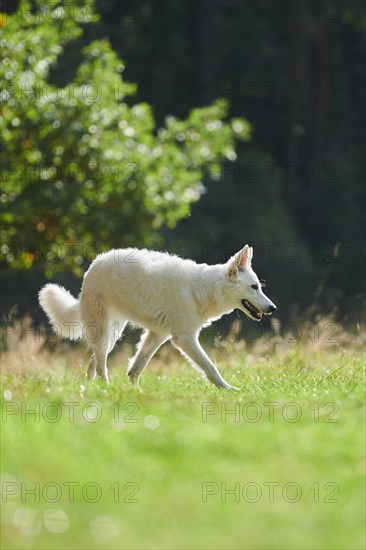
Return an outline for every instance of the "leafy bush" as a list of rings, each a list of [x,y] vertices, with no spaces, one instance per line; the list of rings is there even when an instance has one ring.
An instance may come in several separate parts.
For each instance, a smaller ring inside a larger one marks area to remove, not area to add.
[[[245,119],[226,121],[228,106],[223,99],[207,107],[193,109],[186,120],[167,117],[164,127],[157,129],[151,107],[146,103],[132,104],[131,99],[136,91],[136,86],[123,80],[124,65],[114,52],[108,40],[96,40],[83,49],[83,59],[72,81],[61,88],[50,81],[50,71],[57,63],[66,45],[82,34],[82,24],[89,24],[97,18],[90,10],[90,3],[73,5],[71,14],[58,2],[37,4],[35,9],[29,1],[22,1],[15,15],[7,17],[2,27],[1,40],[2,62],[0,74],[4,83],[1,93],[1,129],[5,145],[6,157],[2,163],[2,256],[12,268],[29,268],[37,262],[43,262],[48,276],[61,269],[70,269],[78,274],[83,260],[95,256],[95,248],[84,244],[96,242],[99,250],[115,246],[152,244],[157,238],[157,231],[163,224],[173,228],[178,220],[189,214],[191,204],[198,200],[204,190],[201,166],[222,159],[235,160],[235,139],[250,140],[251,126]],[[58,247],[55,262],[41,252],[51,244]],[[71,246],[78,249],[71,263],[68,252]]]

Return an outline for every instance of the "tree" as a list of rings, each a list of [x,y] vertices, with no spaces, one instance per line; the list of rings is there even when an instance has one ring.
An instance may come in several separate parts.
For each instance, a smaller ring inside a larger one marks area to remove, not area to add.
[[[123,80],[124,65],[112,49],[108,40],[96,40],[83,49],[83,59],[73,80],[63,87],[51,83],[50,70],[58,63],[66,45],[82,34],[82,25],[90,24],[98,18],[91,10],[90,2],[79,4],[57,2],[37,4],[34,10],[29,1],[22,1],[16,13],[7,17],[1,34],[2,56],[1,76],[5,84],[1,92],[1,129],[5,146],[5,157],[2,162],[2,231],[1,236],[3,257],[12,268],[31,267],[37,261],[43,261],[48,276],[61,269],[69,269],[79,274],[82,261],[95,255],[95,244],[99,251],[113,246],[136,245],[151,245],[158,237],[158,229],[165,224],[170,227],[189,214],[191,204],[198,200],[204,190],[201,167],[215,163],[215,174],[218,178],[217,163],[222,159],[235,160],[235,139],[249,140],[251,127],[247,121],[239,118],[225,122],[228,106],[222,99],[207,107],[192,109],[185,121],[167,116],[164,126],[157,129],[151,107],[146,103],[132,104],[131,99],[136,91],[136,85]],[[49,249],[50,243],[54,247],[51,255],[40,252]]]

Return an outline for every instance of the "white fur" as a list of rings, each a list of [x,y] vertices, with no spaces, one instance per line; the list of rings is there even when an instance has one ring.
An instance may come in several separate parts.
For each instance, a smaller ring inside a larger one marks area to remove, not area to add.
[[[216,367],[199,344],[198,338],[201,328],[236,308],[241,309],[251,318],[256,320],[240,301],[248,300],[260,311],[269,314],[276,308],[263,292],[259,281],[251,266],[253,250],[247,245],[225,264],[212,265],[200,264],[171,255],[144,249],[116,249],[98,256],[85,274],[81,291],[78,301],[63,287],[49,283],[39,292],[39,302],[49,318],[53,327],[64,337],[72,339],[84,339],[93,352],[88,371],[89,378],[94,378],[97,373],[108,381],[107,356],[121,336],[127,322],[131,321],[146,329],[138,346],[137,351],[129,365],[128,374],[132,381],[138,381],[141,373],[159,347],[169,339],[193,364],[201,368],[212,383],[221,388],[231,387],[221,376]],[[252,289],[250,285],[257,285],[258,289]]]

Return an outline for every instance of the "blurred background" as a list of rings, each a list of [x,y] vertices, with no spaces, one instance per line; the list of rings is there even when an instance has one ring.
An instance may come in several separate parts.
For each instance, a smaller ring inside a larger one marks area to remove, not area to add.
[[[77,294],[83,272],[98,253],[113,247],[144,246],[165,250],[209,264],[223,262],[247,242],[254,247],[254,268],[267,282],[268,294],[278,306],[277,316],[283,324],[313,321],[327,315],[354,332],[363,320],[365,238],[365,4],[357,0],[262,0],[214,1],[158,0],[75,2],[1,2],[1,128],[2,132],[1,163],[1,258],[2,322],[30,315],[36,324],[46,322],[37,304],[37,291],[48,280],[63,284]],[[230,318],[219,328],[224,333],[230,326]]]

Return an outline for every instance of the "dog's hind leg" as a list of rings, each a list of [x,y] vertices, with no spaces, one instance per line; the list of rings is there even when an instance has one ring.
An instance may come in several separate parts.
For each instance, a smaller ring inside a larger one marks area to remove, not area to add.
[[[109,334],[107,355],[112,351],[117,341],[121,336],[125,327],[127,322],[123,320],[122,322],[112,324],[109,328]],[[97,371],[97,366],[96,351],[93,351],[88,367],[87,376],[90,380],[95,379]],[[104,378],[108,379],[104,372],[106,369],[106,358],[105,361],[105,368],[99,368],[98,373]],[[95,350],[97,346],[98,342],[96,342],[93,348]],[[103,365],[103,358],[101,358],[101,362]]]
[[[80,301],[81,307],[81,314],[83,325],[83,339],[88,346],[92,350],[93,354],[88,367],[88,377],[92,379],[95,377],[95,373],[103,378],[108,383],[107,356],[111,346],[111,336],[110,327],[111,319],[109,319],[101,297],[98,293],[82,290]],[[113,346],[115,341],[113,337]]]
[[[95,379],[96,375],[96,361],[94,352],[93,352],[88,365],[87,376],[90,380],[91,380]]]
[[[127,374],[132,382],[137,382],[142,372],[154,354],[163,343],[168,339],[168,335],[163,335],[147,330],[143,335],[138,345],[136,354],[130,361],[130,362]]]
[[[181,335],[177,337],[173,336],[172,341],[173,345],[178,348],[187,359],[192,362],[205,372],[207,379],[218,387],[226,389],[236,389],[225,381],[214,364],[202,348],[196,335],[183,336]]]
[[[96,365],[96,369],[97,375],[101,377],[108,383],[109,381],[108,376],[107,363],[107,359],[109,344],[108,330],[104,329],[102,332],[100,338],[95,342],[93,346],[93,350],[95,357]]]
[[[110,341],[109,324],[107,319],[101,318],[97,320],[84,325],[84,341],[92,351],[92,356],[89,363],[88,370],[88,379],[94,379],[96,374],[108,382],[107,358],[110,345]]]

